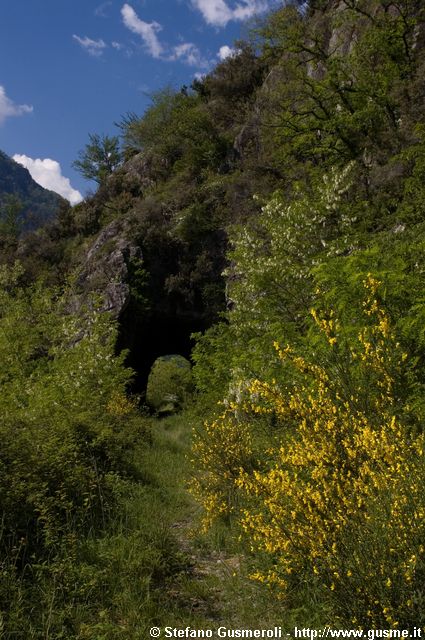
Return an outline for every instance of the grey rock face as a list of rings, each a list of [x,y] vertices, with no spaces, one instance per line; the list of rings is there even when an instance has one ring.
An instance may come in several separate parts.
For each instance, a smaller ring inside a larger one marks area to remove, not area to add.
[[[114,318],[118,318],[128,305],[130,294],[128,279],[129,272],[128,267],[131,260],[142,260],[142,253],[140,249],[131,237],[132,225],[128,219],[120,219],[112,222],[101,231],[95,241],[86,254],[76,282],[76,295],[72,304],[74,312],[86,304],[93,293],[100,296],[100,310],[110,312]]]
[[[123,170],[128,179],[132,179],[137,181],[141,186],[143,190],[153,185],[154,181],[151,176],[152,172],[151,161],[145,154],[139,153],[126,162],[123,167]]]

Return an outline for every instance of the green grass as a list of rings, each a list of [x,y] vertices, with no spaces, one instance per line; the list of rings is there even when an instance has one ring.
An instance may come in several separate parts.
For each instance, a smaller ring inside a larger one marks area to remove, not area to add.
[[[141,481],[117,480],[118,508],[103,534],[93,534],[76,539],[71,555],[68,546],[63,556],[53,558],[40,565],[30,564],[22,574],[11,565],[2,567],[4,576],[8,570],[8,582],[3,581],[10,603],[0,622],[0,638],[48,639],[55,640],[59,638],[105,640],[146,638],[149,628],[154,625],[207,624],[203,611],[208,615],[214,607],[206,604],[209,597],[207,590],[191,578],[193,560],[181,538],[181,532],[193,522],[195,507],[185,488],[188,475],[187,453],[189,448],[191,427],[186,417],[179,416],[150,421],[151,438],[141,443],[134,453],[134,463]]]
[[[189,459],[192,422],[198,419],[193,413],[187,412],[159,420],[149,420],[151,438],[141,443],[134,453],[134,463],[140,475],[140,481],[116,480],[120,506],[102,536],[93,534],[77,540],[74,554],[57,558],[40,566],[30,566],[26,572],[26,579],[11,575],[10,585],[15,591],[11,606],[0,630],[1,640],[20,638],[27,640],[143,640],[149,636],[149,628],[155,626],[190,627],[200,629],[216,629],[220,624],[232,628],[267,628],[276,625],[293,626],[281,603],[277,603],[264,588],[249,580],[249,564],[227,526],[218,526],[207,536],[197,535],[198,507],[186,489],[191,473]]]

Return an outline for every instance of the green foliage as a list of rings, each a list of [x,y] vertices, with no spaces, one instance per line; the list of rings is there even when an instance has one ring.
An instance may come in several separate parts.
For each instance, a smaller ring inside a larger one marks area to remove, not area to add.
[[[191,368],[190,362],[182,356],[176,355],[170,355],[158,358],[154,363],[149,375],[146,393],[146,401],[148,405],[158,412],[172,412],[178,408],[181,408],[188,400],[191,394],[193,387]]]
[[[227,148],[226,140],[219,136],[214,122],[199,97],[183,92],[176,92],[168,88],[152,95],[152,103],[141,119],[131,113],[120,123],[125,149],[142,152],[151,159],[156,175],[162,178],[169,176],[172,171],[183,174],[197,175],[204,169],[218,166]]]
[[[215,121],[227,134],[242,122],[253,102],[257,91],[264,79],[267,69],[267,65],[264,59],[258,56],[253,46],[244,40],[236,43],[234,53],[220,63],[202,80],[192,85],[199,95],[206,101]]]
[[[117,136],[111,136],[95,134],[89,134],[89,143],[79,153],[78,159],[74,161],[73,166],[82,176],[88,180],[93,180],[100,184],[104,182],[108,176],[116,170],[121,164],[122,158],[119,146],[119,140]]]
[[[231,379],[231,372],[228,358],[234,347],[234,343],[227,323],[222,322],[214,325],[208,330],[204,334],[198,333],[192,336],[196,343],[192,351],[192,358],[194,363],[193,372],[194,381],[197,389],[201,394],[210,411],[223,396],[223,390],[226,389]]]
[[[121,127],[125,148],[129,151],[149,151],[159,142],[165,138],[164,132],[169,125],[173,110],[176,107],[184,101],[184,95],[174,92],[169,86],[153,94],[151,98],[152,103],[142,118],[133,113],[126,114],[119,125]]]
[[[280,193],[275,193],[262,208],[260,214],[248,224],[234,227],[231,232],[232,249],[230,253],[231,266],[226,271],[228,279],[227,296],[232,305],[228,315],[234,348],[230,350],[232,375],[237,379],[243,370],[244,375],[255,375],[271,366],[274,360],[272,345],[274,340],[299,340],[305,332],[309,309],[313,299],[312,264],[319,264],[330,256],[337,255],[353,245],[353,225],[355,221],[345,198],[353,178],[354,166],[349,164],[344,170],[325,175],[312,181],[310,192],[293,191],[291,202],[287,202]]]
[[[17,238],[22,228],[23,222],[20,216],[22,212],[22,203],[17,196],[7,195],[0,204],[0,236],[8,236],[15,239]]]
[[[214,578],[205,585],[192,575],[191,560],[181,548],[176,534],[184,534],[180,523],[192,518],[193,506],[184,489],[188,471],[186,455],[190,433],[190,416],[185,415],[156,421],[138,417],[145,429],[152,430],[151,437],[138,442],[131,458],[137,466],[139,476],[144,481],[136,483],[128,478],[114,480],[115,504],[113,512],[100,533],[92,529],[88,532],[79,531],[71,553],[67,547],[58,555],[39,563],[28,562],[23,573],[12,564],[2,564],[2,579],[0,583],[0,628],[5,638],[22,637],[28,640],[40,640],[46,637],[71,640],[145,640],[152,626],[192,624],[207,627],[202,611],[194,611],[193,603],[201,602],[203,609],[213,597]]]
[[[13,272],[2,268],[0,300],[0,353],[3,364],[0,378],[2,423],[1,430],[2,447],[0,457],[0,500],[3,517],[0,553],[4,559],[17,548],[19,562],[32,553],[37,559],[56,551],[62,540],[71,541],[75,532],[105,521],[111,506],[115,474],[126,471],[125,457],[136,436],[130,421],[134,410],[131,403],[125,400],[125,389],[131,374],[122,367],[123,357],[114,356],[115,328],[106,314],[88,311],[85,317],[77,318],[66,312],[66,300],[56,291],[46,289],[41,282],[23,290],[16,285],[20,272],[17,266]]]
[[[57,194],[42,187],[31,178],[27,169],[0,151],[0,208],[5,207],[2,216],[3,220],[2,227],[5,221],[4,216],[8,217],[7,210],[13,199],[17,198],[20,202],[19,220],[8,219],[7,226],[12,225],[14,233],[38,228],[54,218],[59,208],[65,201]],[[18,222],[18,228],[15,227],[15,222]]]
[[[419,123],[415,128],[413,143],[400,154],[400,158],[408,170],[408,176],[405,181],[403,198],[398,211],[399,219],[408,224],[415,224],[423,220],[424,212],[424,188],[425,166],[425,127]]]
[[[297,608],[304,596],[296,597],[301,584],[314,584],[320,606],[329,610],[332,619],[343,625],[409,627],[422,618],[424,554],[422,521],[424,476],[423,455],[423,363],[418,367],[423,350],[420,326],[424,272],[422,265],[423,242],[418,242],[409,256],[404,244],[393,239],[393,252],[383,253],[382,246],[325,261],[313,270],[315,305],[323,310],[314,312],[306,337],[295,348],[275,343],[280,365],[261,369],[261,378],[240,377],[238,393],[226,398],[227,409],[195,433],[194,458],[198,470],[192,488],[204,505],[204,526],[225,515],[243,529],[249,550],[255,551],[257,566],[251,577],[275,588],[290,606]],[[379,272],[381,282],[365,271],[373,265]]]
[[[275,157],[290,174],[303,168],[297,163],[344,163],[352,159],[361,159],[367,168],[374,162],[382,163],[401,148],[404,137],[413,124],[408,115],[402,123],[401,114],[410,111],[403,89],[414,78],[415,58],[415,28],[421,18],[414,3],[402,2],[391,8],[384,2],[357,3],[346,1],[339,11],[321,13],[320,10],[307,18],[293,6],[275,14],[262,32],[265,39],[264,54],[274,60],[281,59],[274,71],[275,79],[268,86],[264,96],[263,111],[264,133],[266,137],[272,136]],[[292,168],[288,158],[297,161]],[[327,40],[329,32],[332,41]]]
[[[133,310],[140,316],[146,315],[150,310],[150,303],[148,287],[149,279],[149,275],[144,266],[143,260],[138,258],[130,258],[127,264],[128,276],[128,280],[130,288],[130,299]]]
[[[133,360],[145,367],[150,340],[165,326],[196,331],[220,317],[220,322],[195,339],[193,380],[201,398],[197,414],[221,413],[197,429],[195,490],[205,503],[208,518],[222,516],[215,543],[234,534],[235,519],[244,524],[249,536],[246,552],[258,578],[287,591],[284,619],[342,621],[349,626],[371,621],[383,628],[419,617],[423,595],[423,466],[419,448],[425,414],[424,192],[423,95],[423,8],[418,0],[313,0],[309,3],[291,2],[267,18],[253,45],[237,43],[235,53],[189,89],[159,91],[142,117],[130,114],[120,122],[126,165],[109,164],[118,140],[94,135],[75,165],[101,186],[84,204],[62,212],[56,224],[18,242],[26,270],[4,271],[0,305],[1,409],[0,501],[6,515],[1,539],[0,599],[8,625],[23,637],[33,637],[24,620],[32,601],[42,603],[34,637],[144,638],[147,618],[164,619],[157,609],[159,585],[169,606],[181,597],[169,580],[179,569],[179,556],[160,522],[168,495],[161,480],[174,481],[175,467],[165,462],[160,442],[139,453],[145,487],[121,478],[132,473],[135,408],[124,392],[129,376],[114,353],[115,331],[108,318],[89,310],[80,319],[72,316],[60,292],[31,282],[40,273],[59,283],[84,260],[96,234],[117,217],[129,223],[144,260],[127,261],[130,303],[120,320],[120,344],[133,344]],[[182,405],[192,390],[190,363],[159,359],[149,378],[147,400],[158,412]],[[365,313],[365,283],[371,272],[382,284],[368,303],[378,323]],[[18,244],[14,239],[2,259],[11,263]],[[111,536],[105,532],[115,516],[123,518]],[[54,603],[66,603],[56,616]],[[168,429],[166,420],[153,430]]]
[[[407,95],[416,91],[421,65],[416,39],[422,16],[418,2],[353,2],[347,0],[338,11],[328,12],[324,3],[312,3],[305,13],[291,6],[274,14],[265,26],[263,55],[274,68],[258,95],[262,149],[259,156],[282,170],[282,191],[266,199],[260,214],[231,229],[230,265],[227,269],[228,325],[219,325],[197,340],[194,375],[201,390],[221,388],[224,408],[195,433],[193,490],[203,504],[206,526],[215,518],[230,523],[230,531],[246,533],[247,553],[253,554],[254,578],[273,587],[291,609],[298,612],[308,592],[330,621],[349,626],[412,626],[422,617],[423,529],[420,519],[423,507],[424,334],[423,195],[423,134]],[[310,308],[323,310],[314,313],[315,324],[310,319]],[[371,286],[365,301],[365,281]]]

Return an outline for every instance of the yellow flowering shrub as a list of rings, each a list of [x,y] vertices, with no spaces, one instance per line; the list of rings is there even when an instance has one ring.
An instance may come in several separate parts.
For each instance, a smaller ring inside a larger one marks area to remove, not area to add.
[[[250,414],[272,414],[278,423],[286,426],[277,445],[272,447],[251,470],[233,458],[233,486],[239,493],[240,506],[237,515],[251,548],[271,559],[267,569],[256,571],[253,577],[276,588],[283,598],[306,579],[321,585],[337,620],[348,625],[380,625],[385,627],[418,625],[424,617],[423,610],[425,566],[424,558],[425,472],[423,457],[424,435],[408,420],[408,407],[401,406],[397,389],[406,357],[397,341],[389,319],[379,301],[380,282],[369,275],[365,280],[364,323],[355,340],[346,341],[342,328],[333,314],[311,313],[325,340],[327,356],[318,365],[275,343],[279,359],[294,366],[294,383],[291,388],[283,388],[275,381],[251,381],[249,400],[244,402],[245,420],[235,428],[235,419],[227,416],[209,426],[211,449],[216,445],[217,473],[227,436],[235,441],[237,433],[249,434]],[[218,494],[213,490],[210,497],[204,490],[204,503]],[[210,465],[215,456],[208,452]]]
[[[137,408],[137,400],[134,398],[130,398],[121,390],[113,390],[109,399],[107,403],[106,408],[107,413],[112,416],[121,417],[131,415]]]
[[[236,481],[240,474],[241,468],[247,469],[252,467],[252,440],[247,426],[239,422],[235,415],[235,406],[233,404],[212,422],[205,422],[203,430],[194,434],[193,452],[197,473],[193,479],[191,487],[192,493],[202,502],[204,509],[204,515],[202,525],[204,532],[220,515],[233,513],[236,497]]]

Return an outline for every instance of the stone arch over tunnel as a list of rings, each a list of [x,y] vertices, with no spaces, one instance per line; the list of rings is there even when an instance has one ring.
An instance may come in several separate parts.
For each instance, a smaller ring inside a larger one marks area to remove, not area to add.
[[[153,362],[160,356],[171,354],[179,354],[189,359],[194,344],[190,337],[193,332],[204,331],[207,327],[205,322],[198,318],[182,316],[177,313],[154,315],[147,319],[135,314],[131,306],[124,311],[119,320],[119,331],[117,343],[117,351],[128,350],[126,364],[134,370],[135,376],[132,390],[143,395],[145,390],[149,373]]]

